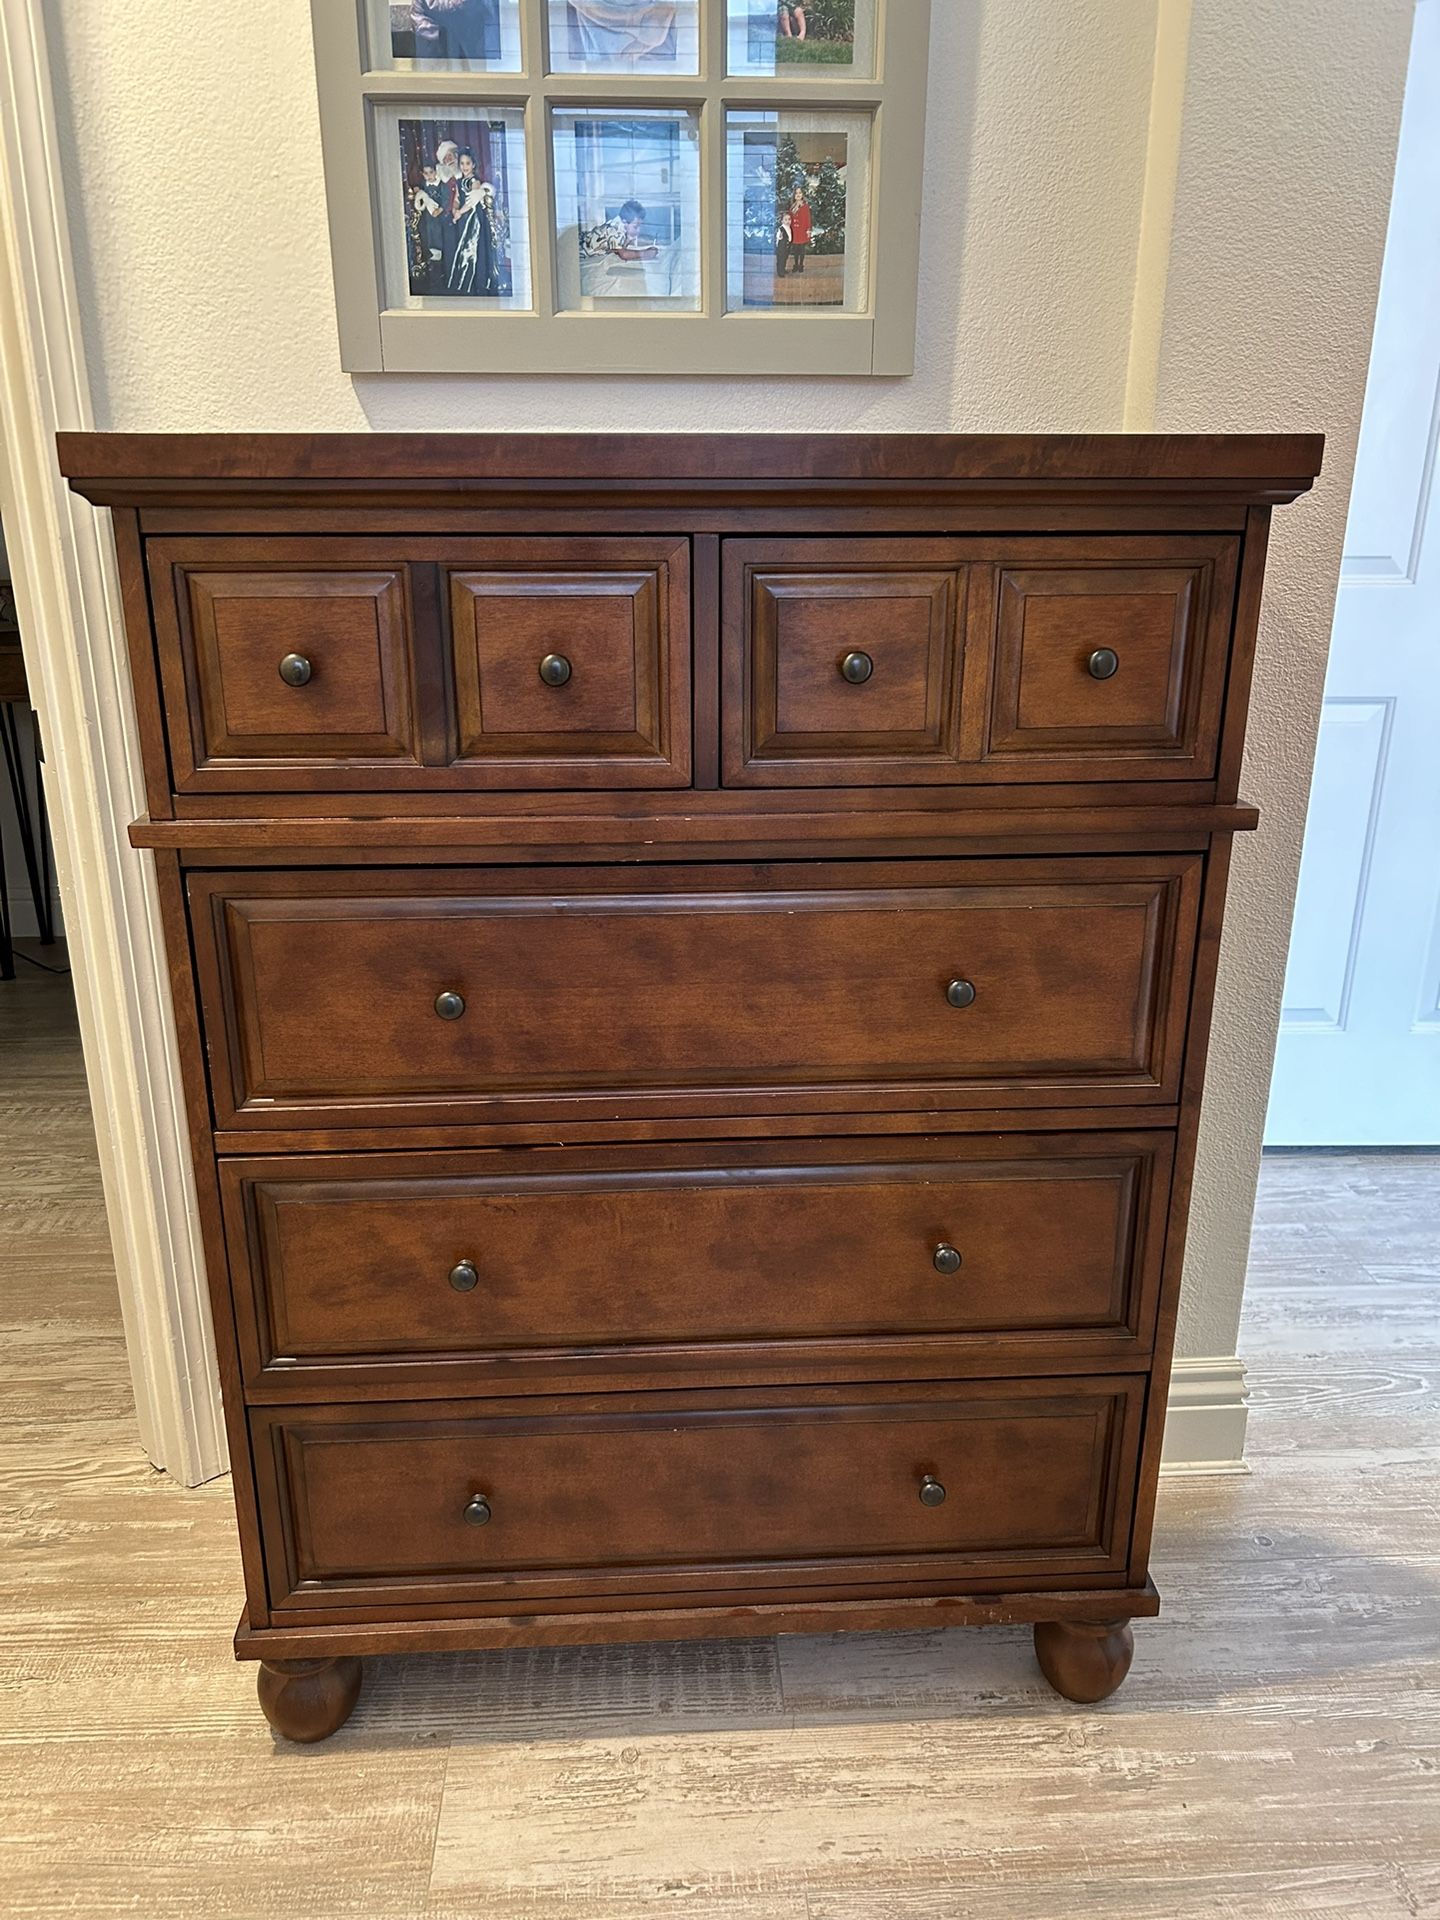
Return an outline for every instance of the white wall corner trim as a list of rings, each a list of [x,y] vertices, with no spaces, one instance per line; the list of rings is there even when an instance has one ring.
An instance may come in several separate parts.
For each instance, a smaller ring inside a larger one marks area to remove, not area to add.
[[[1165,321],[1167,284],[1179,171],[1190,40],[1192,0],[1157,0],[1154,64],[1123,419],[1125,432],[1145,432],[1153,429]]]
[[[1161,1469],[1163,1474],[1244,1473],[1249,1471],[1243,1459],[1248,1413],[1246,1369],[1237,1355],[1216,1358],[1182,1358],[1175,1360],[1170,1387]]]
[[[56,466],[54,431],[92,424],[45,31],[40,0],[0,0],[0,504],[20,612],[27,676],[46,742],[46,780],[60,885],[142,1445],[154,1463],[190,1486],[224,1472],[227,1462],[174,1036],[151,863],[128,846],[125,824],[144,809],[113,544],[106,521],[67,491]]]

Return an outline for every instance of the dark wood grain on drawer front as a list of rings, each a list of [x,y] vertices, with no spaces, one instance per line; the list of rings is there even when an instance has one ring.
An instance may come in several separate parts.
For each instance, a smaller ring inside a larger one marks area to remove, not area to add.
[[[251,538],[216,536],[151,540],[147,548],[174,784],[179,793],[531,790],[669,788],[689,783],[691,759],[689,542],[670,536],[558,539]],[[570,676],[558,687],[541,679],[540,664],[551,653],[566,659]],[[279,667],[290,653],[305,659],[309,677],[288,685]]]
[[[503,1404],[507,1412],[460,1402],[378,1408],[328,1407],[252,1412],[272,1599],[279,1608],[428,1603],[473,1599],[818,1587],[875,1583],[1061,1582],[1114,1575],[1125,1561],[1143,1379],[1118,1376],[1049,1382],[1015,1381],[699,1395],[646,1395]],[[927,1475],[946,1488],[943,1505],[923,1505],[918,1494]],[[477,1495],[489,1506],[489,1524],[468,1525],[464,1513]]]
[[[412,583],[408,565],[355,558],[344,564],[330,557],[324,542],[292,543],[287,562],[275,560],[273,544],[156,543],[149,550],[173,773],[178,791],[204,791],[233,784],[236,776],[263,772],[268,780],[286,785],[287,772],[383,770],[386,779],[420,765],[422,751],[416,704]],[[310,677],[301,685],[287,684],[279,668],[291,654],[304,660]]]
[[[1087,542],[1083,555],[1048,560],[1016,550],[975,583],[976,621],[993,618],[992,679],[984,764],[1017,779],[1208,777],[1214,771],[1235,587],[1237,542],[1198,537],[1138,542]],[[1113,670],[1097,678],[1090,663],[1105,652],[1114,656]]]
[[[690,648],[688,542],[662,540],[496,540],[485,543],[475,564],[447,570],[457,735],[456,762],[477,774],[476,784],[489,787],[659,787],[687,785],[690,777]],[[549,655],[564,661],[570,676],[557,686],[545,683],[538,669]]]
[[[217,1126],[429,1124],[504,1115],[539,1118],[890,1108],[1168,1102],[1177,1089],[1201,860],[1185,854],[1126,858],[655,869],[620,876],[601,870],[330,873],[191,876]],[[974,1004],[957,1009],[946,1001],[949,982],[973,982]],[[463,1018],[437,1019],[437,995],[460,993]]]
[[[224,1163],[221,1178],[248,1379],[293,1382],[297,1394],[430,1378],[453,1395],[458,1371],[517,1387],[517,1374],[600,1374],[702,1365],[770,1371],[813,1362],[818,1349],[846,1368],[928,1357],[933,1372],[978,1354],[1015,1372],[1080,1353],[1091,1370],[1143,1352],[1158,1287],[1171,1153],[1168,1133],[826,1141],[428,1155],[303,1156]],[[951,1247],[963,1263],[954,1274],[936,1270],[936,1248]],[[464,1261],[474,1267],[473,1285],[457,1291],[449,1276]]]
[[[837,786],[1208,778],[1214,775],[1240,545],[1228,535],[1034,538],[726,541],[724,779],[736,786]],[[869,677],[847,682],[841,664],[852,651],[867,656]],[[1119,658],[1115,672],[1097,679],[1089,662],[1105,649]]]

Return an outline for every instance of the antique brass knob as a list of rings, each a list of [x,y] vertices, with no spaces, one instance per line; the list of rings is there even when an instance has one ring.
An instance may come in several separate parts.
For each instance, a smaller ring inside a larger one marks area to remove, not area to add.
[[[872,675],[874,668],[873,660],[866,652],[854,651],[844,654],[839,663],[839,670],[843,678],[852,685],[864,684]]]
[[[957,977],[949,982],[946,989],[946,999],[951,1008],[962,1009],[969,1007],[976,1000],[976,990],[972,982]]]
[[[921,1480],[918,1497],[922,1505],[931,1508],[938,1507],[945,1502],[947,1495],[945,1486],[932,1475],[926,1474]]]
[[[478,1282],[478,1271],[474,1262],[468,1259],[462,1259],[449,1272],[449,1285],[458,1292],[467,1292],[475,1289]]]
[[[563,655],[553,653],[545,655],[539,665],[539,676],[546,685],[555,688],[565,685],[571,679],[572,669],[570,661]]]
[[[1094,679],[1102,681],[1114,676],[1120,664],[1118,654],[1108,647],[1097,650],[1090,655],[1087,664],[1088,671]]]
[[[466,1011],[466,1003],[463,996],[458,991],[446,990],[438,994],[434,1003],[435,1011],[440,1018],[447,1021],[458,1020]]]
[[[463,1518],[468,1525],[479,1527],[488,1524],[492,1518],[492,1508],[484,1495],[476,1493],[464,1509]]]
[[[306,685],[312,677],[312,666],[308,659],[296,653],[289,653],[282,658],[278,670],[282,681],[289,686],[296,688]]]
[[[959,1251],[952,1245],[942,1242],[935,1247],[933,1254],[933,1264],[936,1270],[943,1275],[952,1275],[958,1271],[962,1264],[962,1257]]]

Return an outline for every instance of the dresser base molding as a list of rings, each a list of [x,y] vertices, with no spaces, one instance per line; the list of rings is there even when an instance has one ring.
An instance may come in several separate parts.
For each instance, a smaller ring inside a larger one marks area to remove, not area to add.
[[[1070,1622],[1093,1625],[1158,1615],[1161,1602],[1152,1580],[1141,1586],[976,1596],[946,1595],[902,1599],[788,1603],[553,1614],[534,1613],[356,1623],[253,1626],[243,1614],[233,1642],[237,1659],[273,1663],[393,1654],[493,1650],[540,1644],[567,1645],[624,1644],[666,1640],[738,1638],[842,1632],[923,1631],[959,1627]]]
[[[1032,1624],[1036,1658],[1050,1687],[1069,1701],[1092,1705],[1114,1694],[1128,1674],[1135,1646],[1129,1618],[1153,1615],[1160,1604],[1152,1582],[1143,1588],[1123,1591],[1025,1595],[993,1599],[939,1598],[874,1604],[866,1602],[590,1615],[517,1615],[505,1620],[407,1622],[360,1628],[250,1629],[243,1615],[234,1643],[238,1659],[258,1659],[257,1692],[266,1721],[285,1739],[307,1744],[323,1741],[344,1725],[356,1704],[362,1685],[362,1655],[404,1652],[492,1650],[540,1644],[588,1644],[849,1631],[896,1631],[1005,1624]]]

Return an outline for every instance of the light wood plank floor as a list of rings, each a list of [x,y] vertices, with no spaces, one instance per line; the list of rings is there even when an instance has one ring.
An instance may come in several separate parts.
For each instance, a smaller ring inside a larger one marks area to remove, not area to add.
[[[1039,1681],[1024,1632],[944,1633],[374,1661],[355,1719],[326,1747],[277,1747],[227,1649],[241,1593],[225,1485],[187,1493],[150,1469],[138,1450],[77,1046],[64,985],[32,976],[0,988],[0,1296],[4,1431],[0,1443],[0,1911],[11,1915],[492,1920],[904,1920],[1363,1916],[1368,1920],[1440,1912],[1440,1283],[1440,1161],[1424,1157],[1294,1156],[1267,1162],[1244,1343],[1256,1392],[1250,1478],[1172,1481],[1163,1489],[1156,1572],[1167,1610],[1138,1629],[1136,1667],[1117,1699],[1097,1711],[1064,1706]]]

